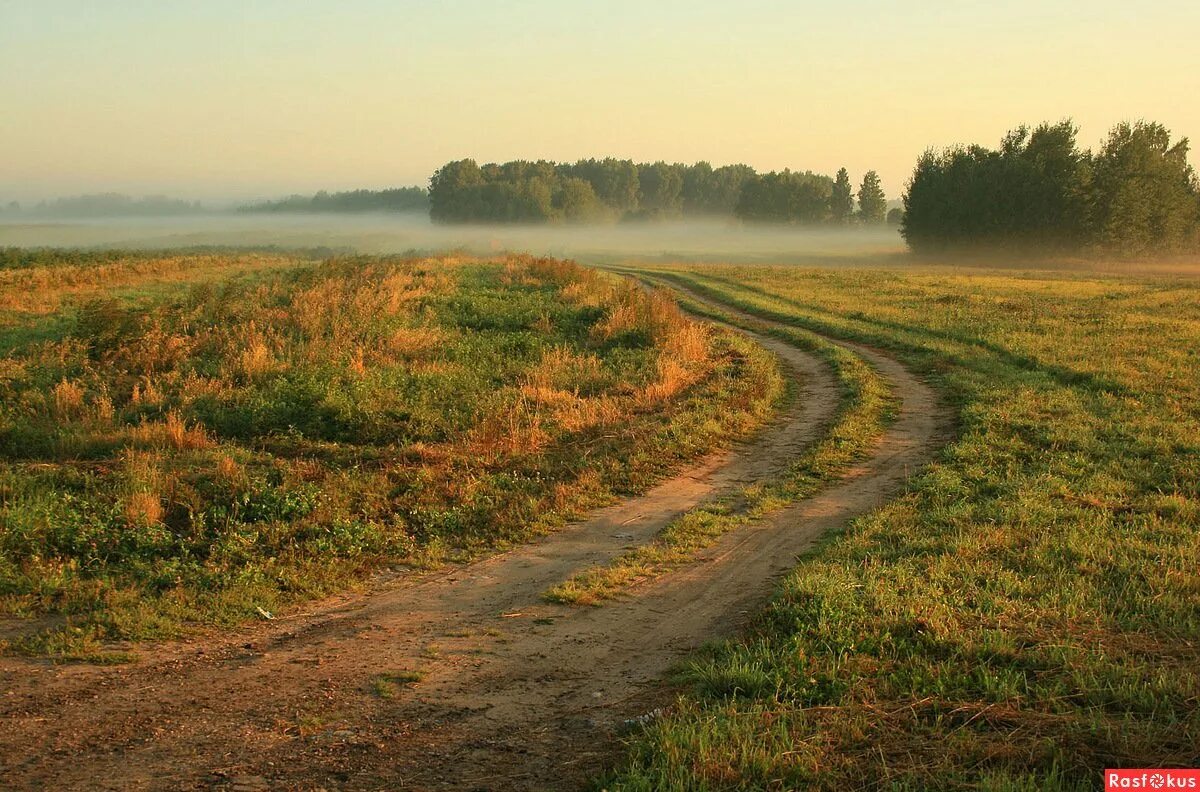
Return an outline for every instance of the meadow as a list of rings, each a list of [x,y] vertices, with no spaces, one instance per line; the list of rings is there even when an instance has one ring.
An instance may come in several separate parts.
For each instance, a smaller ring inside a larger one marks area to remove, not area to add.
[[[200,627],[264,618],[292,603],[358,585],[380,570],[468,559],[555,528],[589,508],[644,488],[681,464],[753,430],[783,393],[775,361],[743,339],[685,318],[669,297],[569,263],[528,257],[470,258],[337,257],[204,251],[171,254],[5,250],[0,257],[0,613],[7,649],[61,658],[122,659],[113,642],[168,637]]]
[[[684,463],[760,428],[788,395],[776,360],[748,339],[703,318],[769,333],[822,359],[842,390],[827,433],[775,477],[721,493],[673,520],[657,538],[562,580],[542,595],[561,604],[636,603],[644,584],[692,563],[699,549],[818,491],[873,451],[896,403],[886,376],[834,339],[866,343],[900,360],[939,390],[957,418],[953,440],[901,495],[822,541],[797,563],[739,637],[708,646],[679,665],[675,704],[627,733],[626,754],[596,785],[607,790],[858,789],[1092,790],[1103,767],[1200,765],[1200,284],[1193,277],[1072,270],[625,264],[609,272],[533,256],[464,257],[336,256],[276,251],[81,252],[0,250],[0,635],[10,653],[119,662],[138,642],[269,617],[308,599],[367,585],[379,574],[477,558],[555,529],[596,506],[645,489]],[[375,698],[398,701],[417,677],[371,677]]]
[[[958,416],[957,437],[902,495],[806,554],[744,636],[712,647],[683,665],[675,681],[681,691],[676,706],[631,737],[625,762],[599,785],[608,790],[843,789],[1093,789],[1104,767],[1194,766],[1200,762],[1200,345],[1200,285],[1194,279],[1089,274],[1085,272],[933,269],[885,270],[683,265],[637,267],[638,272],[793,328],[872,344],[906,362],[945,394]]]

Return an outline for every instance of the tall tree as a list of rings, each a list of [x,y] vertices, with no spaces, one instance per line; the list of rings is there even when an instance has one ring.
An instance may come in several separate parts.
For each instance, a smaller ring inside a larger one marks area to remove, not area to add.
[[[591,183],[581,178],[567,177],[562,182],[554,201],[554,206],[564,220],[575,222],[584,222],[600,220],[606,215],[606,210],[597,197]]]
[[[709,213],[714,181],[714,172],[711,164],[706,161],[700,161],[689,167],[684,168],[682,174],[682,187],[681,196],[683,212],[689,215],[700,215]]]
[[[644,164],[638,167],[638,177],[640,186],[639,197],[639,208],[646,217],[670,217],[679,215],[682,210],[682,198],[684,166],[660,161],[650,164]]]
[[[639,180],[638,167],[633,161],[608,158],[602,160],[581,160],[572,165],[564,166],[567,175],[584,179],[590,183],[598,199],[620,215],[635,211],[638,207]]]
[[[884,222],[886,215],[887,201],[878,176],[872,169],[865,174],[858,193],[859,209],[859,215],[863,222],[870,224],[878,224]]]
[[[1118,124],[1096,154],[1077,149],[1075,125],[1068,121],[1034,128],[1020,127],[1007,134],[996,151],[978,145],[924,153],[919,160],[904,197],[903,237],[915,251],[965,244],[1010,248],[1015,243],[1053,250],[1076,250],[1096,247],[1126,254],[1200,246],[1200,185],[1187,160],[1187,139],[1172,143],[1169,131],[1155,123]]]
[[[794,172],[786,170],[759,175],[746,181],[734,211],[740,219],[761,222],[804,224],[817,224],[827,221],[829,213],[829,203],[833,180],[828,177],[810,172]]]
[[[480,209],[480,191],[484,183],[484,174],[473,158],[448,163],[434,173],[429,181],[430,218],[435,222],[451,222],[475,219]]]
[[[832,189],[830,200],[830,212],[832,221],[836,224],[844,225],[849,222],[853,212],[853,196],[852,187],[847,170],[843,167],[837,173]]]
[[[1197,228],[1200,223],[1200,196],[1195,174],[1187,161],[1189,142],[1185,137],[1172,145],[1169,131],[1160,124],[1140,122],[1135,124],[1121,123],[1114,128],[1094,159],[1095,189],[1093,212],[1096,236],[1102,245],[1128,253],[1137,253],[1155,249],[1174,249],[1196,241]]]

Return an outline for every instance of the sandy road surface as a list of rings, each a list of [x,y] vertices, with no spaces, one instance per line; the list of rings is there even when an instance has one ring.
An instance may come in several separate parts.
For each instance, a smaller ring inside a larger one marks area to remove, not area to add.
[[[670,519],[724,488],[770,475],[822,434],[835,412],[839,389],[828,369],[814,357],[767,336],[754,338],[777,354],[799,385],[799,399],[758,440],[708,460],[636,499],[597,512],[585,521],[537,542],[475,564],[394,580],[367,594],[319,603],[303,616],[252,626],[229,635],[147,649],[138,663],[119,667],[61,666],[16,658],[0,658],[0,789],[570,789],[612,760],[621,722],[652,709],[663,695],[657,681],[671,664],[707,640],[731,634],[813,539],[893,497],[948,437],[949,418],[932,391],[894,360],[876,351],[854,346],[885,374],[901,401],[900,413],[872,456],[821,493],[764,521],[729,534],[694,564],[600,609],[549,605],[538,599],[544,589],[655,535]],[[371,680],[410,671],[424,674],[418,684],[394,686],[394,695],[381,697]]]

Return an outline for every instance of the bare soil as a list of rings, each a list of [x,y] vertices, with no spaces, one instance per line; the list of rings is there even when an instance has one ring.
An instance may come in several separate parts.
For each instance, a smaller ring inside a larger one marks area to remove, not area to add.
[[[799,397],[757,440],[708,459],[641,496],[594,513],[589,519],[531,544],[474,564],[380,581],[371,591],[310,605],[307,611],[217,636],[139,649],[140,661],[123,667],[63,666],[14,657],[0,659],[0,789],[176,790],[567,789],[581,786],[615,757],[624,723],[670,701],[660,679],[671,665],[705,642],[732,635],[813,540],[897,495],[948,437],[950,418],[932,390],[893,359],[875,350],[853,345],[889,379],[902,406],[871,458],[809,500],[724,537],[695,564],[634,590],[630,597],[595,608],[550,605],[539,598],[546,588],[651,538],[673,518],[724,489],[772,475],[822,434],[836,411],[840,388],[822,361],[770,337],[753,336],[778,355],[798,385]]]

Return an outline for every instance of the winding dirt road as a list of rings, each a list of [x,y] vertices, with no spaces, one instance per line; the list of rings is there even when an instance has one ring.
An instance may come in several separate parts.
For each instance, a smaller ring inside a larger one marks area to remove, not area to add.
[[[850,344],[888,378],[902,406],[871,458],[809,500],[722,538],[701,560],[602,608],[547,605],[539,597],[546,588],[651,538],[674,517],[724,489],[770,476],[823,434],[840,397],[837,383],[820,360],[770,337],[750,334],[776,354],[799,384],[799,398],[758,440],[706,461],[640,497],[595,513],[587,520],[532,544],[471,565],[381,583],[372,593],[318,603],[312,613],[248,627],[230,635],[148,649],[137,664],[116,667],[60,666],[16,658],[0,658],[0,789],[349,789],[564,789],[579,785],[613,759],[622,722],[657,707],[665,695],[658,681],[669,666],[706,641],[732,634],[814,539],[895,496],[948,437],[950,418],[931,390],[898,363],[877,351]],[[416,684],[372,686],[373,680],[416,670],[423,675]]]

